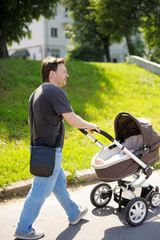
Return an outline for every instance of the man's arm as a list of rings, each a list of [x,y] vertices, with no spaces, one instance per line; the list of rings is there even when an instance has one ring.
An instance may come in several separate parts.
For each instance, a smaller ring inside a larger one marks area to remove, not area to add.
[[[68,112],[70,113],[63,113],[62,115],[68,124],[72,126],[73,127],[81,129],[87,129],[92,133],[93,133],[92,130],[95,130],[99,132],[99,127],[95,124],[90,123],[84,120],[73,112]]]

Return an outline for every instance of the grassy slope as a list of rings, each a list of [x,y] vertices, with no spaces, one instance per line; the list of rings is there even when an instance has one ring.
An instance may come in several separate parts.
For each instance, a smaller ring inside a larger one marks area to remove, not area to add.
[[[68,62],[67,65],[68,72],[70,76],[64,89],[67,93],[68,97],[75,112],[87,120],[98,124],[104,130],[114,136],[114,120],[117,114],[122,111],[126,111],[137,117],[144,117],[149,119],[152,123],[155,130],[160,132],[160,112],[159,103],[160,77],[157,76],[143,69],[133,65],[124,64],[102,63]],[[28,148],[29,142],[29,127],[27,123],[28,115],[28,99],[33,90],[41,83],[40,74],[40,62],[21,60],[10,60],[0,60],[0,138],[1,136],[0,145],[0,186],[4,186],[11,182],[30,177],[29,171],[29,152]],[[72,179],[74,176],[75,169],[81,169],[90,167],[90,162],[92,157],[99,149],[96,145],[78,131],[66,124],[66,133],[63,163],[64,169],[72,172]],[[94,135],[103,143],[108,144],[107,140],[95,133]]]

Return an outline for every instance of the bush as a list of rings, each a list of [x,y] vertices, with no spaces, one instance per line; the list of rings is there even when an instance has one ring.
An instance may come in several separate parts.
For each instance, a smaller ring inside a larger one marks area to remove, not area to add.
[[[104,60],[103,52],[101,48],[98,47],[94,48],[87,45],[80,45],[82,46],[77,45],[73,50],[69,50],[68,57],[69,60],[77,60],[75,61],[80,60],[84,61],[99,62],[103,62]]]

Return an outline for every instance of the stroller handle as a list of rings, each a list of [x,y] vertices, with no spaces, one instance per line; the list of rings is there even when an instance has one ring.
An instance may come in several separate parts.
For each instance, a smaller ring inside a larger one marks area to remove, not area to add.
[[[100,134],[107,138],[108,139],[112,142],[114,142],[114,139],[111,135],[104,131],[100,129]],[[94,129],[94,131],[95,131],[95,130]]]
[[[95,131],[97,130],[92,130],[102,135],[108,139],[112,142],[114,142],[114,138],[106,132],[100,129],[100,132]],[[85,129],[79,129],[84,135],[88,135],[88,131]]]

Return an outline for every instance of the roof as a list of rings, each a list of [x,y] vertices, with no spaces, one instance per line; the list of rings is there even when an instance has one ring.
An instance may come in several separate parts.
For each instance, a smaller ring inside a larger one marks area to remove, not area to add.
[[[30,52],[29,54],[28,50],[24,49],[25,50],[21,50],[15,51],[12,55],[11,53],[10,57],[15,58],[24,58],[30,56]]]

